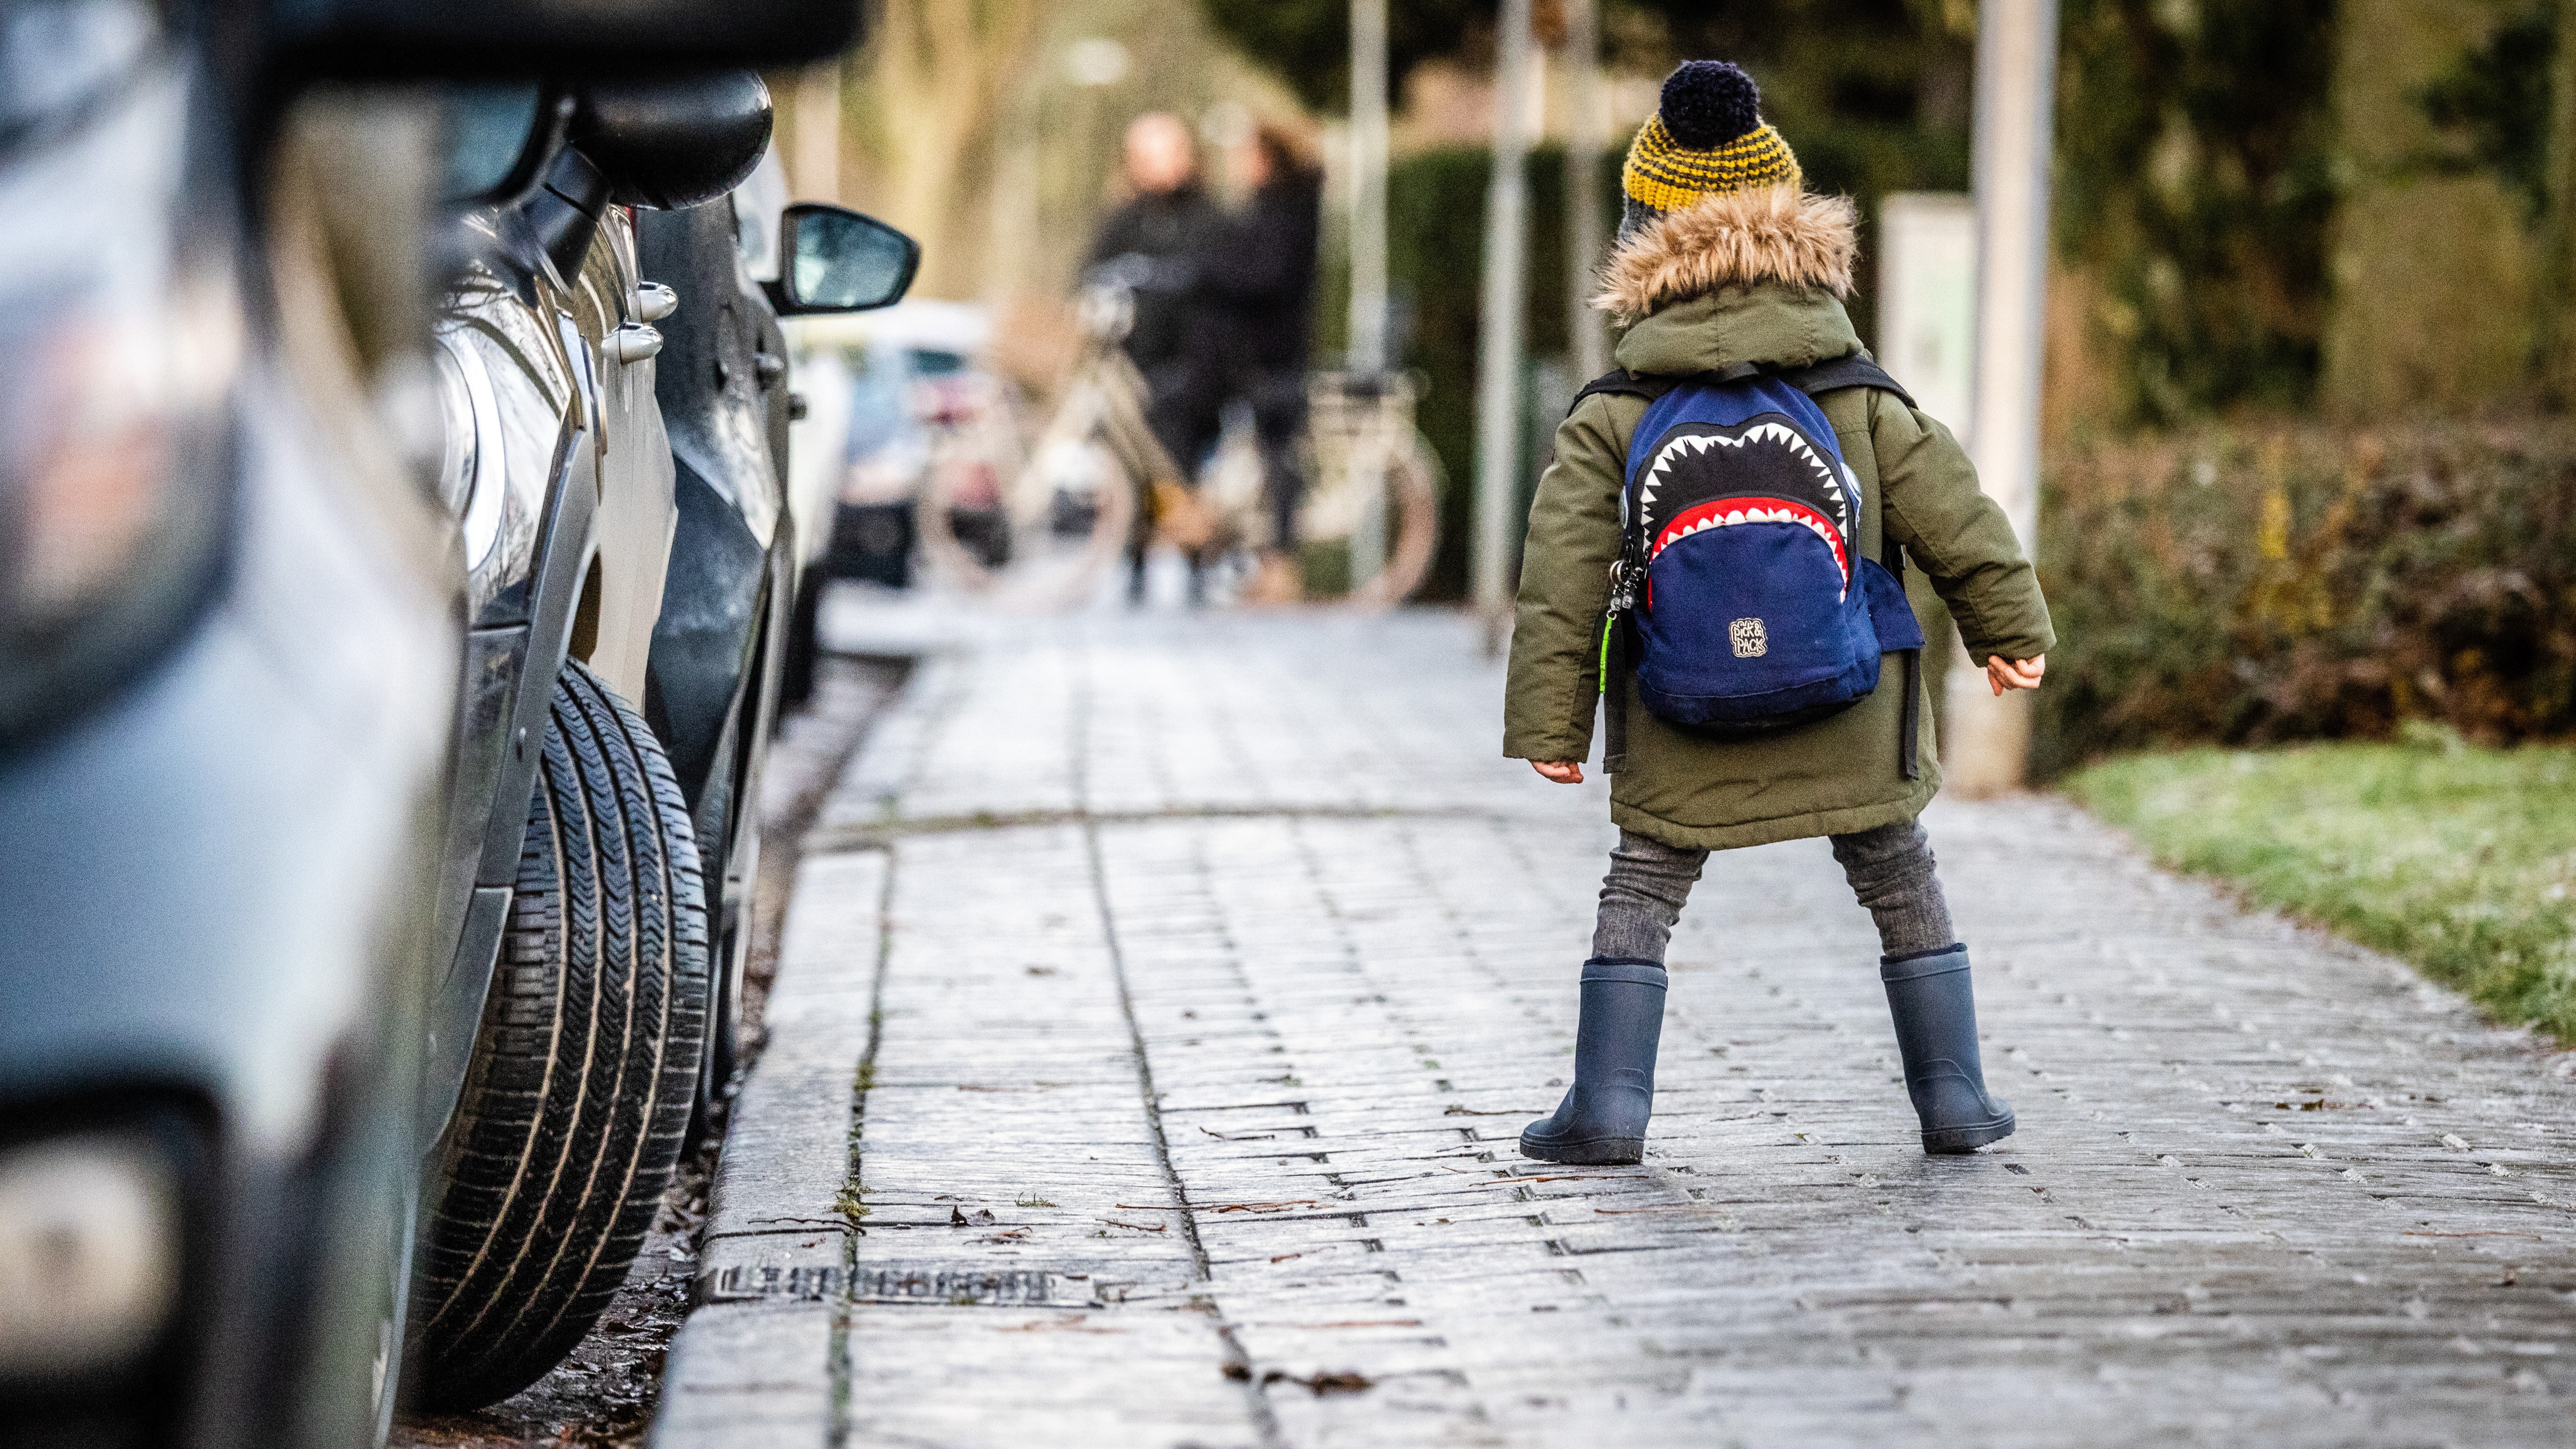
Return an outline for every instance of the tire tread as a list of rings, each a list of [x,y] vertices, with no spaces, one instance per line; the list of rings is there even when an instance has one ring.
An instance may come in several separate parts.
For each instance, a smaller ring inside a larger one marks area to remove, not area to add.
[[[668,1184],[697,1089],[709,960],[705,894],[687,807],[666,756],[634,708],[574,660],[558,682],[523,844],[511,916],[471,1067],[427,1207],[412,1352],[419,1402],[442,1411],[478,1407],[514,1394],[555,1366],[586,1334],[626,1276]]]

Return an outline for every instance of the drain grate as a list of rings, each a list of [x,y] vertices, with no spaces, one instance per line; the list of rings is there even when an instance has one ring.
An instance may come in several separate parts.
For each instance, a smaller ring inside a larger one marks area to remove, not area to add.
[[[709,1302],[780,1301],[839,1301],[930,1306],[1020,1307],[1034,1306],[1095,1307],[1104,1303],[1098,1285],[1089,1277],[1030,1270],[1001,1271],[883,1268],[852,1270],[842,1267],[732,1266],[715,1273],[706,1296]]]

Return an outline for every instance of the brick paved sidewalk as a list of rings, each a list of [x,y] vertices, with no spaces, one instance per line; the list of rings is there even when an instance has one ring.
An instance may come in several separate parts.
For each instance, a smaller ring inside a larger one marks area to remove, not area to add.
[[[1609,833],[1599,787],[1553,788],[1495,753],[1500,679],[1452,618],[1097,617],[987,626],[975,647],[930,662],[840,787],[810,848],[770,1010],[771,1045],[738,1110],[701,1259],[700,1299],[671,1363],[657,1445],[1239,1446],[1645,1444],[2564,1444],[2576,1382],[2576,1186],[2568,1067],[2389,962],[2231,906],[2052,800],[1936,807],[1930,823],[1962,930],[1977,950],[1991,1079],[2021,1112],[2020,1135],[1973,1158],[1925,1159],[1898,1076],[1869,926],[1819,841],[1717,856],[1677,939],[1656,1120],[1642,1167],[1572,1169],[1519,1159],[1512,1140],[1567,1075],[1578,967]]]

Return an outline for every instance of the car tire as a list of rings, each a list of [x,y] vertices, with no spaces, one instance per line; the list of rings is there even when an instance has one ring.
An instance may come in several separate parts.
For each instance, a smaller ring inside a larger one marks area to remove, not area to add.
[[[731,758],[720,804],[712,818],[723,821],[723,859],[709,868],[707,897],[714,945],[710,961],[705,1047],[694,1108],[683,1149],[683,1157],[696,1153],[716,1129],[742,1060],[744,990],[758,896],[758,861],[763,830],[756,785],[769,742],[762,729],[770,641],[764,639],[754,658],[734,724],[727,731]]]
[[[718,1116],[729,1103],[734,1077],[741,1061],[741,1026],[743,977],[748,955],[749,905],[722,912],[725,917],[712,958],[706,1045],[684,1152],[695,1152],[717,1129]]]
[[[688,811],[666,755],[636,710],[575,660],[557,682],[507,930],[468,1075],[424,1212],[420,1277],[412,1312],[414,1400],[434,1411],[480,1407],[510,1396],[545,1374],[583,1338],[626,1277],[671,1177],[696,1094],[705,1029],[709,960],[704,887]]]

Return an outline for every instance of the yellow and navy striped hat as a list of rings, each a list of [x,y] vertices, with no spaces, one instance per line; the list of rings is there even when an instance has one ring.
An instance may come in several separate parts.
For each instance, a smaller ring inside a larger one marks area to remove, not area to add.
[[[1803,175],[1793,154],[1775,129],[1760,119],[1758,88],[1746,73],[1730,62],[1689,61],[1677,68],[1663,84],[1658,110],[1637,133],[1622,169],[1624,207],[1620,235],[1622,241],[1666,213],[1688,208],[1709,195],[1800,183]]]

